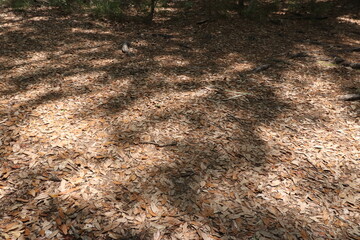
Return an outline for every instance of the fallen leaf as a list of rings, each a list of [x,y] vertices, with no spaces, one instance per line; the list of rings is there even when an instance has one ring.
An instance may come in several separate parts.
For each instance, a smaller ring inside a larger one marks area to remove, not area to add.
[[[78,187],[72,188],[58,194],[61,195],[65,195],[78,190],[82,188],[80,186]]]
[[[148,212],[151,216],[155,217],[158,215],[156,213],[151,210],[151,208],[147,208]]]
[[[8,232],[12,230],[17,229],[19,227],[19,223],[13,222],[15,223],[11,223],[6,225],[5,226],[3,229],[4,232]]]
[[[310,239],[309,238],[307,232],[305,230],[301,229],[300,232],[301,235],[304,240]]]
[[[28,191],[28,195],[29,194],[34,197],[36,196],[36,191],[33,189],[32,189]]]
[[[62,220],[60,218],[56,218],[55,221],[58,226],[60,226],[62,224]]]
[[[63,234],[67,235],[65,234],[68,234],[68,226],[65,224],[61,224],[63,225],[60,225],[59,229],[60,227],[60,229],[63,233]]]
[[[133,181],[138,177],[134,174],[130,176],[132,177],[129,178],[130,181]]]
[[[59,208],[58,210],[59,216],[61,219],[65,219],[65,215],[62,209],[63,208]]]
[[[270,185],[274,187],[280,185],[281,181],[277,180],[273,180],[275,181],[272,181]]]
[[[203,240],[214,240],[214,238],[210,235],[200,230],[197,231],[199,235],[200,235]]]
[[[31,233],[31,232],[29,228],[25,228],[24,233],[25,236],[29,236]]]

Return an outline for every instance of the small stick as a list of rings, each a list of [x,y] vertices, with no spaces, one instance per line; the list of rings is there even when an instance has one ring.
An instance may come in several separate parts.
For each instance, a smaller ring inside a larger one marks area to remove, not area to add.
[[[166,144],[161,144],[154,142],[140,142],[137,144],[149,144],[154,145],[158,147],[163,147],[172,146],[176,146],[177,144],[177,142],[173,142]]]

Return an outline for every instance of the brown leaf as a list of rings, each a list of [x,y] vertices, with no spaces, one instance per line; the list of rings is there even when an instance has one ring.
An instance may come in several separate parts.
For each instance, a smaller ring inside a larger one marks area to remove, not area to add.
[[[55,221],[58,226],[60,226],[62,224],[62,220],[60,218],[56,218]]]
[[[210,235],[200,230],[197,231],[200,236],[203,240],[214,240],[214,238]]]
[[[11,165],[11,168],[14,169],[19,169],[23,166],[19,165]]]
[[[174,217],[165,217],[164,220],[164,222],[168,223],[172,225],[179,225],[183,223],[183,222]]]
[[[262,220],[265,226],[269,226],[273,220],[271,218],[267,218],[266,217],[262,218]]]
[[[78,187],[72,188],[67,190],[60,193],[58,194],[61,195],[65,195],[78,190],[82,188],[80,186]]]
[[[158,215],[150,209],[152,208],[147,208],[148,213],[152,216],[155,217]]]
[[[59,208],[58,210],[59,216],[61,219],[65,219],[65,215],[62,209],[63,208]]]
[[[283,199],[283,195],[280,193],[276,193],[274,196],[274,198],[279,200],[282,199]]]
[[[131,181],[133,181],[138,177],[134,174],[133,173],[129,179]]]
[[[24,233],[25,236],[29,236],[31,233],[31,232],[29,228],[25,228]]]
[[[304,240],[310,239],[309,238],[307,232],[305,230],[301,229],[300,232],[301,235]]]
[[[60,229],[63,233],[63,234],[67,235],[65,234],[68,234],[68,226],[65,224],[61,224],[63,225],[60,225],[59,229],[60,227]]]
[[[36,196],[36,193],[37,191],[33,189],[32,189],[28,191],[28,195],[29,194],[34,197]]]
[[[23,217],[25,218],[22,218],[19,220],[23,222],[27,222],[31,219],[28,217]]]
[[[3,229],[4,232],[8,232],[16,229],[21,227],[23,225],[16,222],[14,222],[6,225],[5,226]]]

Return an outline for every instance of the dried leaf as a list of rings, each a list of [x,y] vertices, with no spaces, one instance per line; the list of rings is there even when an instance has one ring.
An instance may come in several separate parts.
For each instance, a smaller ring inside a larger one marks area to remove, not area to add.
[[[55,221],[58,226],[60,226],[62,224],[62,220],[60,218],[56,218]]]
[[[3,231],[5,232],[9,232],[11,231],[22,227],[22,224],[15,222],[8,224],[4,226]]]
[[[28,193],[32,196],[35,197],[36,196],[36,192],[38,192],[34,189],[31,189],[31,191],[30,189]]]
[[[24,232],[24,236],[26,236],[26,237],[30,235],[31,233],[30,229],[29,228],[25,228]]]
[[[65,219],[65,215],[61,207],[60,209],[59,207],[58,212],[59,216],[61,219]]]
[[[160,240],[161,238],[161,234],[159,230],[158,231],[154,233],[153,240]]]
[[[66,234],[64,235],[68,234],[68,229],[69,229],[67,225],[65,224],[60,225],[59,227],[63,234]]]
[[[301,228],[300,233],[302,237],[302,239],[306,240],[310,238],[309,237],[306,231],[302,229]]]
[[[277,186],[281,184],[281,181],[277,180],[273,180],[275,181],[272,181],[270,185],[274,187]]]
[[[150,209],[152,208],[147,208],[148,213],[152,216],[155,217],[158,215]]]
[[[200,236],[203,240],[214,240],[214,238],[210,235],[200,230],[197,231]]]
[[[137,177],[135,174],[132,174],[129,179],[130,181],[134,181]]]

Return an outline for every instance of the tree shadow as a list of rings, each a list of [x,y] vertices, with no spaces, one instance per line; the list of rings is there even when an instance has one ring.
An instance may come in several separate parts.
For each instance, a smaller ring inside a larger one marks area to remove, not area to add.
[[[10,94],[23,93],[23,89],[28,91],[56,76],[55,72],[61,72],[64,78],[92,72],[105,72],[106,77],[97,77],[89,83],[77,85],[89,88],[92,92],[71,90],[71,83],[61,91],[49,92],[27,102],[22,108],[31,109],[54,100],[68,99],[74,97],[90,98],[101,87],[107,87],[102,91],[110,94],[105,97],[95,96],[100,103],[95,108],[85,103],[74,115],[80,120],[105,116],[113,120],[110,140],[118,147],[123,147],[128,160],[133,162],[130,170],[143,163],[142,155],[133,154],[132,150],[150,150],[161,156],[156,162],[142,170],[138,181],[120,178],[123,187],[119,190],[107,193],[122,205],[119,211],[134,210],[142,203],[146,205],[143,210],[151,214],[146,218],[159,217],[153,221],[163,222],[168,217],[177,217],[189,225],[182,228],[195,230],[196,234],[201,235],[202,227],[199,223],[209,226],[214,236],[245,239],[258,234],[272,239],[281,238],[286,234],[298,238],[315,231],[315,227],[307,225],[302,231],[295,225],[299,222],[307,224],[300,216],[290,216],[295,220],[291,222],[285,212],[270,207],[265,198],[259,204],[250,202],[257,197],[261,198],[261,189],[256,186],[259,182],[252,183],[260,172],[265,177],[272,168],[287,161],[289,154],[287,147],[270,145],[269,140],[264,138],[262,128],[270,128],[279,116],[297,111],[291,100],[284,98],[271,82],[281,83],[281,78],[289,65],[277,62],[264,72],[257,72],[253,69],[278,58],[282,61],[290,61],[283,53],[287,51],[299,51],[297,44],[281,35],[276,35],[279,26],[269,26],[265,31],[262,26],[239,23],[226,25],[222,22],[199,27],[195,26],[180,27],[173,23],[155,25],[150,28],[140,28],[137,32],[145,32],[143,37],[129,27],[117,34],[84,33],[73,29],[92,29],[94,25],[74,21],[69,17],[59,18],[51,12],[33,12],[41,16],[48,14],[49,19],[23,24],[23,28],[31,27],[32,31],[24,43],[30,44],[26,49],[13,47],[10,52],[4,51],[5,57],[14,56],[27,60],[26,55],[40,50],[54,54],[58,51],[83,60],[70,65],[57,67],[46,67],[47,73],[40,69],[11,79],[16,89]],[[305,41],[321,28],[304,24],[293,30],[288,30],[299,23],[292,22],[281,27],[291,37],[301,36]],[[118,40],[128,34],[127,38],[139,38],[136,56],[118,55],[121,47]],[[149,207],[153,195],[163,197],[167,209],[162,213],[157,212],[152,216]],[[127,122],[116,121],[121,116],[142,107],[143,102],[150,101],[147,111],[142,111],[142,117],[136,117]],[[55,23],[61,26],[54,36],[61,36],[55,42],[49,43],[45,27]],[[145,134],[153,133],[157,128],[161,130],[164,126],[168,128],[175,127],[173,131],[165,132],[148,141],[143,139]],[[88,59],[102,60],[104,56],[117,62],[94,67]],[[97,46],[81,47],[71,45],[80,40],[93,40],[99,42]],[[24,38],[22,31],[5,33],[8,45],[14,38]],[[170,40],[152,36],[153,31],[165,32],[177,36]],[[165,106],[169,94],[178,94],[178,104]],[[161,146],[173,141],[177,142],[175,146]],[[167,81],[172,77],[180,77],[177,82]],[[110,84],[123,84],[123,90]],[[118,228],[133,228],[133,223]],[[249,64],[243,69],[238,69],[242,63]],[[7,66],[7,70],[24,65]],[[274,45],[275,41],[284,41],[284,44]],[[314,184],[305,178],[308,187]],[[278,150],[281,154],[273,155],[273,150]],[[169,65],[166,61],[168,56],[172,57]],[[98,49],[109,44],[109,49]],[[171,230],[178,231],[177,223]],[[325,197],[329,194],[325,191],[321,195]],[[20,186],[16,193],[22,194]],[[85,214],[83,219],[92,219]],[[97,163],[101,166],[102,157]],[[92,162],[96,159],[85,159]],[[15,108],[10,115],[16,113]],[[324,186],[335,182],[327,182]],[[226,61],[228,57],[233,61]]]

